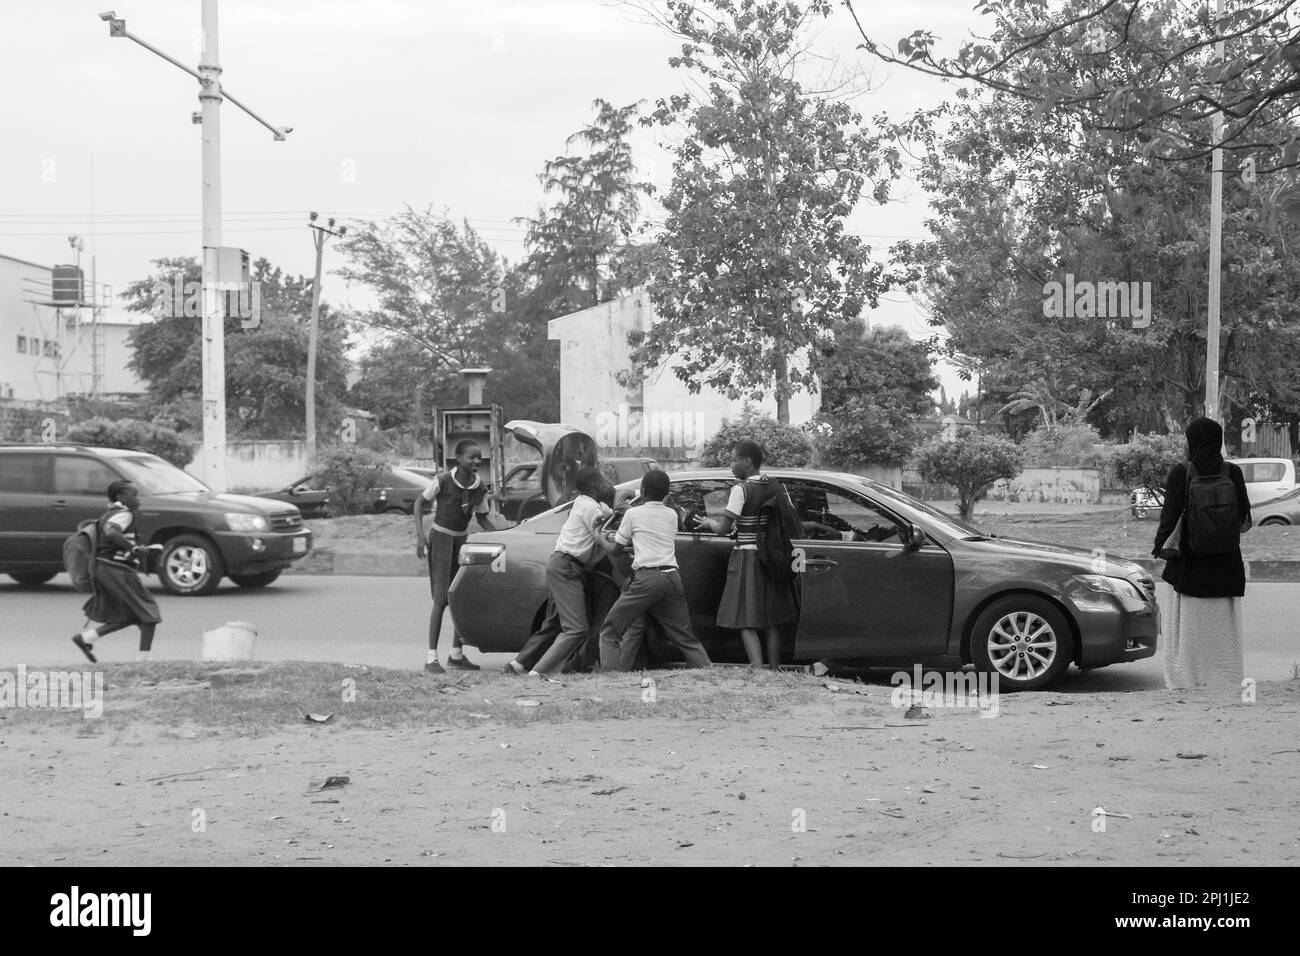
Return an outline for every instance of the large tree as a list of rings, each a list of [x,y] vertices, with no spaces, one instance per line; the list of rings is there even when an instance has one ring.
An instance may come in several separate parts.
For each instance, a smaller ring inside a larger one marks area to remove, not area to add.
[[[663,23],[685,42],[669,64],[688,73],[703,91],[659,100],[650,121],[681,130],[671,186],[662,202],[667,214],[649,286],[658,320],[636,344],[632,359],[640,367],[654,367],[675,356],[675,373],[694,392],[707,385],[735,399],[775,394],[779,420],[787,423],[792,392],[816,387],[811,370],[791,357],[806,353],[836,327],[874,306],[885,285],[882,265],[872,261],[869,247],[846,229],[846,220],[865,191],[883,203],[901,161],[886,132],[868,130],[848,102],[805,90],[797,76],[809,27],[831,13],[829,1],[815,0],[805,4],[736,0],[668,1]]]

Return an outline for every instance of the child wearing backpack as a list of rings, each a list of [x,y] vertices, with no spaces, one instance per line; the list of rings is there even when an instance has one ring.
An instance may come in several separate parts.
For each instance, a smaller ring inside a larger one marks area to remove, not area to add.
[[[88,621],[102,621],[98,627],[86,629],[72,637],[73,642],[91,662],[97,662],[92,646],[100,637],[134,625],[140,628],[138,660],[149,661],[156,627],[161,621],[158,605],[146,588],[137,570],[148,549],[138,544],[133,526],[140,503],[138,490],[131,482],[120,480],[111,483],[108,488],[109,510],[98,520],[92,576],[93,593],[82,609]]]
[[[1212,688],[1238,692],[1243,674],[1242,627],[1240,601],[1245,589],[1245,571],[1240,549],[1240,534],[1251,526],[1250,505],[1241,468],[1222,459],[1223,430],[1217,422],[1200,417],[1186,426],[1187,461],[1173,466],[1166,481],[1165,495],[1153,556],[1167,558],[1162,578],[1174,589],[1173,600],[1164,609],[1164,677],[1169,689]]]
[[[763,649],[758,637],[761,630],[765,638],[768,666],[775,669],[781,661],[781,626],[798,620],[798,611],[791,582],[775,580],[773,574],[759,557],[760,512],[778,495],[787,494],[782,484],[761,473],[763,450],[756,442],[746,440],[736,443],[732,450],[732,472],[739,481],[732,489],[721,519],[696,516],[697,527],[721,535],[735,534],[736,543],[729,558],[727,576],[716,617],[717,626],[739,630],[749,664],[755,667],[763,666]]]

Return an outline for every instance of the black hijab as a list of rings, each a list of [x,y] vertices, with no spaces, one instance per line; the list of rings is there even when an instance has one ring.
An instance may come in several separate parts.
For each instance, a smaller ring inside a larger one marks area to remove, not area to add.
[[[1189,423],[1185,430],[1187,442],[1187,454],[1198,475],[1216,474],[1223,462],[1221,451],[1223,442],[1223,431],[1220,424],[1208,418],[1200,417]]]

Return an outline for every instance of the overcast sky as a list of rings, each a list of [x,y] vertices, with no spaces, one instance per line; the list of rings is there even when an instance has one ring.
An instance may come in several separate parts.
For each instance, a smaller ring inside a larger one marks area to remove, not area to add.
[[[626,6],[599,0],[276,0],[220,0],[220,57],[223,87],[271,123],[294,128],[284,143],[228,102],[222,108],[223,244],[238,246],[291,272],[311,275],[314,255],[305,213],[366,218],[432,205],[466,218],[509,259],[521,258],[523,230],[512,218],[533,213],[543,198],[536,176],[546,160],[564,152],[564,138],[589,121],[596,96],[620,105],[680,92],[683,78],[666,63],[678,44]],[[68,234],[85,236],[84,266],[95,256],[99,279],[120,292],[129,281],[149,275],[152,258],[198,254],[200,243],[200,128],[189,119],[198,106],[197,81],[128,39],[113,39],[97,14],[112,7],[133,33],[192,67],[199,59],[200,0],[5,0],[6,24],[0,35],[5,143],[0,153],[0,252],[45,264],[73,261]],[[872,88],[855,103],[863,115],[906,113],[949,97],[951,89],[909,72],[889,71],[854,48],[860,37],[840,4],[819,31],[814,50],[869,70]],[[934,29],[952,45],[979,23],[971,0],[858,0],[857,9],[872,37],[892,42],[917,28]],[[882,257],[897,238],[924,236],[926,196],[905,185],[900,200],[883,207],[864,201],[852,223]],[[871,322],[904,324],[916,337],[927,333],[923,320],[902,293],[892,293]],[[671,161],[648,133],[637,138],[638,162],[662,188],[667,186]],[[327,254],[324,296],[337,304],[365,305],[370,297],[327,273],[340,262]]]

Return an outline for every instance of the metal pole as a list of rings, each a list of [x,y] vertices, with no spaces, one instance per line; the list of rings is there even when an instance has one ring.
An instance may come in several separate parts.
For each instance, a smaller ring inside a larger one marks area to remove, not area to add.
[[[202,31],[203,47],[199,69],[202,84],[199,96],[202,109],[202,233],[203,251],[202,270],[203,304],[202,336],[203,476],[205,482],[216,491],[226,491],[225,468],[226,433],[224,323],[221,297],[217,288],[219,248],[222,244],[220,178],[220,109],[221,105],[217,0],[202,0]]]
[[[314,468],[317,460],[316,399],[316,368],[322,263],[325,234],[318,229],[313,229],[313,235],[316,251],[315,271],[313,285],[306,376],[306,448],[309,468]]]
[[[1213,149],[1212,153],[1208,304],[1208,315],[1205,402],[1205,416],[1221,422],[1219,390],[1219,354],[1220,320],[1223,168],[1221,142],[1223,131],[1222,111],[1216,111],[1213,117],[1212,136]],[[1223,62],[1225,55],[1225,42],[1220,38],[1216,44],[1216,56],[1219,63]],[[1224,0],[1216,0],[1216,33],[1224,12]]]

